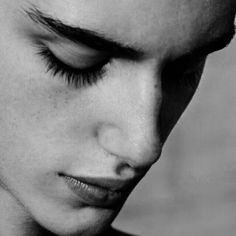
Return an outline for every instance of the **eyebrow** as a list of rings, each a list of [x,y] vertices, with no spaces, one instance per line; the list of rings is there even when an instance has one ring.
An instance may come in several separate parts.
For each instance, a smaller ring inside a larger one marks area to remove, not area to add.
[[[113,39],[107,38],[97,32],[87,29],[85,29],[64,24],[61,20],[52,17],[44,13],[35,7],[31,7],[29,10],[25,10],[26,14],[30,17],[30,19],[39,24],[48,30],[56,34],[61,37],[65,38],[73,42],[85,45],[93,49],[100,51],[106,52],[117,58],[122,58],[137,61],[144,56],[144,52],[138,49],[123,45],[119,42],[114,41]],[[183,56],[187,58],[196,55],[207,55],[214,52],[222,49],[226,47],[230,43],[233,38],[235,34],[235,26],[233,25],[230,30],[219,37],[217,37],[211,41],[206,44],[196,48],[190,51]]]
[[[65,24],[61,21],[53,18],[43,13],[36,8],[31,8],[25,11],[27,14],[34,22],[39,24],[48,30],[51,31],[59,36],[67,39],[75,43],[81,43],[89,47],[98,51],[102,51],[111,54],[115,57],[119,58],[123,58],[133,60],[139,60],[144,54],[143,52],[137,49],[124,45],[109,38],[106,38],[102,35],[94,31],[88,29],[84,29],[79,27],[75,27]]]
[[[229,31],[226,32],[221,35],[216,37],[210,41],[206,44],[196,48],[192,54],[205,55],[207,55],[216,51],[218,51],[228,46],[233,38],[234,38],[235,34],[235,25],[231,25],[234,27],[231,27]]]

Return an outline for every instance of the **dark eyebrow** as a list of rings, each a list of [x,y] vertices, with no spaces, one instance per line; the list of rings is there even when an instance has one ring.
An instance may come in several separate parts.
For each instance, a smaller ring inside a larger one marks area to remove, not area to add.
[[[198,48],[196,48],[194,54],[203,55],[207,55],[216,51],[218,51],[228,46],[231,41],[234,37],[235,33],[235,27],[233,24],[233,28],[232,26],[229,31],[226,32],[221,35],[216,37],[204,45],[203,45]]]
[[[30,18],[35,22],[43,26],[47,29],[55,33],[60,36],[65,38],[73,42],[83,44],[87,46],[96,50],[106,52],[113,55],[115,57],[119,58],[123,58],[133,60],[137,60],[142,57],[144,53],[137,49],[132,48],[128,46],[122,45],[122,44],[111,39],[107,39],[98,33],[91,30],[70,26],[63,23],[59,20],[51,17],[43,13],[36,8],[31,8],[25,11]]]

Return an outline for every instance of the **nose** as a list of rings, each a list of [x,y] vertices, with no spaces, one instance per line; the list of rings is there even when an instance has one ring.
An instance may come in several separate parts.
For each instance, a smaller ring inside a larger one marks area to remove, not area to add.
[[[118,158],[120,166],[120,171],[128,167],[133,170],[143,169],[143,170],[148,168],[160,157],[161,146],[158,123],[158,117],[162,99],[161,90],[161,85],[154,64],[150,63],[150,64],[140,66],[136,65],[121,72],[119,72],[119,77],[115,77],[107,86],[108,93],[104,91],[104,97],[109,101],[106,105],[106,118],[104,117],[103,121],[98,124],[96,133],[99,145],[110,154]]]

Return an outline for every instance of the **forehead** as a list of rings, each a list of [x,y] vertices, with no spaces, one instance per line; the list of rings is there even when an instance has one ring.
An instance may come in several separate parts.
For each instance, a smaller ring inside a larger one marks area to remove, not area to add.
[[[204,41],[210,41],[215,37],[219,37],[231,29],[233,23],[236,5],[234,0],[164,0],[71,0],[47,0],[43,1],[35,1],[35,5],[47,13],[73,26],[78,26],[96,31],[122,42],[124,44],[135,46],[148,51],[159,51],[163,48],[171,47],[168,50],[182,50],[182,47],[192,47],[196,44],[204,43]]]

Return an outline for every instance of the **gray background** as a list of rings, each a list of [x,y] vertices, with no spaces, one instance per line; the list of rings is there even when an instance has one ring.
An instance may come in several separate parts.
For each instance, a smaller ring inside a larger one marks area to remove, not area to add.
[[[129,199],[115,222],[114,226],[137,235],[148,236],[212,236],[232,236],[236,234],[236,121],[236,41],[235,38],[229,47],[209,56],[200,86],[192,102],[171,134],[166,144],[161,158],[137,187]]]

